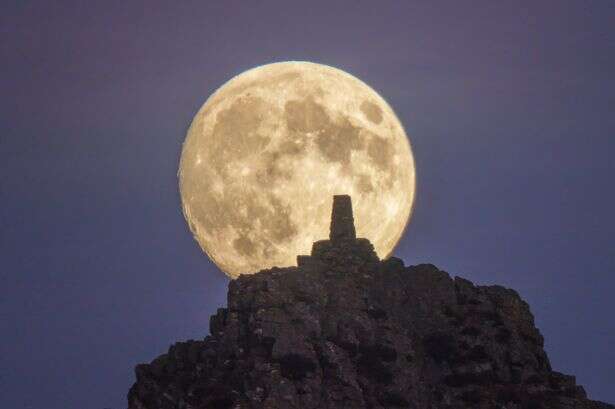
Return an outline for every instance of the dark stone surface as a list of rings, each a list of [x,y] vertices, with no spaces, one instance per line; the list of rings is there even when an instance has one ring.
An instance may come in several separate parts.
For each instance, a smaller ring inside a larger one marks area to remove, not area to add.
[[[331,241],[348,239],[353,241],[356,237],[356,234],[353,215],[351,197],[347,195],[335,195],[333,198],[332,213],[330,229],[330,239]]]
[[[588,400],[583,387],[576,384],[574,377],[553,371],[543,347],[543,337],[535,326],[529,307],[515,291],[498,286],[477,286],[461,277],[451,278],[447,273],[427,264],[407,267],[397,258],[379,261],[369,241],[347,237],[315,243],[311,256],[300,256],[298,267],[275,268],[252,275],[243,275],[229,284],[228,308],[220,308],[210,321],[211,335],[201,340],[175,343],[167,352],[150,363],[136,366],[137,380],[128,393],[129,409],[273,408],[501,408],[512,409],[565,408],[615,408],[611,405]]]
[[[583,388],[575,383],[575,378],[552,371],[543,347],[543,338],[535,326],[528,305],[512,290],[497,286],[475,286],[467,280],[455,278],[431,265],[404,267],[398,258],[379,262],[361,261],[361,254],[354,254],[359,262],[346,264],[346,272],[338,265],[325,264],[281,269],[276,268],[232,281],[229,287],[228,308],[220,309],[210,320],[211,335],[202,340],[177,343],[150,364],[136,366],[137,381],[129,393],[129,408],[464,408],[608,408],[612,406],[587,400]]]

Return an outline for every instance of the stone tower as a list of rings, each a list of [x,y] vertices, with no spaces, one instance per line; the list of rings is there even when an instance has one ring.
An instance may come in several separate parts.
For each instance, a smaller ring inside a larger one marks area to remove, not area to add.
[[[353,214],[351,198],[349,195],[333,195],[333,202],[330,229],[330,234],[329,239],[332,241],[336,241],[348,239],[352,240],[356,239],[356,232],[355,230]]]
[[[357,238],[355,229],[351,198],[349,195],[334,195],[331,217],[329,239],[316,241],[312,247],[311,255],[301,255],[297,256],[297,265],[305,267],[310,266],[314,268],[326,268],[332,264],[339,264],[346,267],[352,264],[359,264],[367,262],[378,262],[379,258],[375,252],[372,244],[367,238]]]

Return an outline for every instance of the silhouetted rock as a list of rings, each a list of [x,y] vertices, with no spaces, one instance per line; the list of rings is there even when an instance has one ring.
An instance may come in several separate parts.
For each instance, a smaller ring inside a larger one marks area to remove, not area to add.
[[[276,408],[496,408],[517,409],[544,408],[607,409],[615,406],[589,400],[573,377],[553,371],[543,347],[543,338],[535,326],[529,307],[515,291],[498,286],[476,286],[468,280],[451,276],[429,264],[406,267],[397,257],[380,261],[368,240],[354,238],[354,227],[348,228],[348,199],[339,199],[340,210],[332,213],[345,215],[345,222],[331,225],[341,233],[314,244],[311,256],[299,256],[297,267],[275,268],[252,275],[243,275],[229,284],[228,307],[219,309],[210,321],[211,335],[202,340],[177,343],[153,362],[136,366],[137,381],[128,394],[129,409]]]
[[[352,240],[356,239],[356,234],[355,230],[351,199],[349,195],[337,195],[333,197],[332,213],[330,229],[330,241],[345,240]]]

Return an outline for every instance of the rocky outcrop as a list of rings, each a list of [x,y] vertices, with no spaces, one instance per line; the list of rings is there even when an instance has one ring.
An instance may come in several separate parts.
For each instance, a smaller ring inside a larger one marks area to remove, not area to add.
[[[220,308],[210,321],[210,335],[201,340],[177,343],[151,363],[136,366],[137,381],[128,394],[129,409],[214,408],[482,408],[615,408],[610,405],[589,400],[573,377],[553,371],[543,347],[543,338],[536,327],[528,305],[515,291],[498,286],[479,286],[459,277],[454,278],[432,265],[405,266],[400,259],[379,260],[368,240],[355,238],[347,223],[351,217],[343,224],[333,223],[331,239],[315,243],[311,256],[301,256],[297,267],[275,268],[252,275],[243,275],[229,284],[228,308]]]

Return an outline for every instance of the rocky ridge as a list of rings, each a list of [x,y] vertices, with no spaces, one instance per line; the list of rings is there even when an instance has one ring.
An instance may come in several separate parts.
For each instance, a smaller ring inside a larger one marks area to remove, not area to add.
[[[298,256],[298,266],[265,270],[253,275],[243,275],[229,284],[228,308],[220,308],[210,321],[210,335],[201,340],[175,343],[168,351],[151,362],[136,366],[137,380],[128,393],[129,409],[280,408],[492,408],[513,409],[566,408],[615,408],[611,405],[589,400],[582,386],[577,385],[574,377],[553,371],[543,347],[543,338],[536,327],[528,305],[515,291],[498,286],[477,286],[465,279],[451,276],[432,265],[405,266],[399,258],[379,260],[370,241],[355,238],[350,197],[335,196],[330,239],[314,243],[311,256]]]

